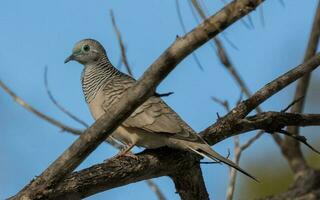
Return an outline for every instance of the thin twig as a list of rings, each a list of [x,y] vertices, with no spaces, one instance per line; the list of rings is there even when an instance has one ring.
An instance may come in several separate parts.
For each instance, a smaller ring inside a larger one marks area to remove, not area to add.
[[[176,9],[179,21],[180,24],[185,35],[186,31],[187,33],[186,27],[183,20],[180,6],[179,1],[180,0],[176,0]],[[197,54],[194,52],[191,54],[196,64],[199,68],[199,69],[203,71],[204,69],[199,59],[198,58]]]
[[[260,9],[259,15],[260,21],[262,25],[262,27],[265,27],[265,23],[264,10],[263,6],[262,6],[258,9]]]
[[[249,24],[246,22],[244,18],[240,20],[247,29],[253,29],[254,27],[254,25],[251,17],[250,14],[246,16],[248,18]],[[229,3],[225,0],[219,0],[225,5]]]
[[[133,77],[133,74],[128,62],[127,57],[125,52],[126,52],[125,46],[124,46],[120,31],[119,32],[119,28],[117,26],[114,15],[112,10],[110,10],[110,15],[114,29],[116,33],[120,48],[121,52],[122,61],[129,75]]]
[[[58,121],[47,115],[41,112],[30,105],[28,103],[18,96],[11,90],[0,80],[0,87],[7,93],[21,106],[45,121],[55,126],[56,126],[62,130],[77,136],[80,136],[83,132],[82,130],[76,129],[68,126],[59,121]],[[116,148],[121,148],[120,144],[118,144],[114,141],[108,138],[107,141],[110,144]]]
[[[74,133],[79,135],[83,132],[81,130],[75,129],[65,125],[62,123],[43,113],[39,111],[27,103],[22,99],[18,96],[11,90],[0,80],[0,87],[13,98],[13,100],[26,109],[37,116],[54,125],[60,128],[64,131],[66,131]]]
[[[61,105],[58,102],[54,97],[51,92],[49,88],[48,81],[48,68],[49,67],[45,66],[44,75],[44,83],[46,91],[51,102],[61,111],[72,119],[84,126],[86,128],[90,127],[89,126],[89,125],[79,118],[66,109]]]
[[[229,104],[227,100],[220,100],[220,99],[215,97],[211,97],[212,100],[223,107],[224,107],[227,112],[231,111],[230,110]]]
[[[264,131],[263,130],[259,130],[257,134],[248,140],[247,141],[246,143],[242,144],[240,148],[241,150],[242,151],[243,151],[249,147],[250,146],[263,135]]]
[[[306,138],[304,136],[298,135],[293,134],[288,132],[289,131],[284,130],[280,130],[276,132],[280,133],[286,135],[286,136],[294,139],[295,140],[304,144],[308,147],[313,151],[319,154],[320,154],[320,152],[313,147],[308,143]]]
[[[285,108],[280,111],[282,112],[286,112],[293,106],[304,98],[304,96],[302,96],[294,100]]]
[[[149,179],[147,180],[146,181],[148,185],[151,189],[156,195],[158,198],[158,200],[166,200],[166,198],[163,194],[159,187],[158,186],[153,180]]]
[[[197,0],[191,0],[191,2],[193,6],[198,13],[202,20],[205,20],[206,19],[206,15],[201,6]],[[237,50],[238,50],[238,47],[230,40],[229,39],[226,35],[227,34],[223,32],[221,35],[229,44],[232,47]],[[218,40],[220,40],[217,37],[213,38],[213,40],[216,44],[217,39]],[[232,13],[232,10],[228,10],[231,11]],[[215,27],[215,24],[214,25]]]
[[[231,168],[230,169],[229,182],[226,195],[226,199],[228,200],[232,200],[234,195],[235,186],[236,182],[236,178],[237,172],[235,169]],[[242,152],[240,148],[239,140],[239,136],[234,136],[234,157],[233,161],[237,164],[239,163],[240,157]]]
[[[40,118],[60,128],[64,131],[68,132],[74,135],[80,136],[83,132],[83,131],[73,128],[70,127],[66,125],[39,111],[31,106],[18,96],[11,90],[0,80],[0,87],[4,89],[4,91],[10,95],[14,100],[15,101],[24,108],[26,109]],[[47,74],[46,69],[45,71],[45,77],[46,89],[49,96],[50,93],[50,99],[55,101],[54,102],[54,106],[55,104],[61,111],[69,116],[74,116],[73,114],[67,111],[68,113],[69,114],[65,113],[66,109],[61,106],[55,99],[52,94],[48,86],[46,78]],[[165,200],[164,196],[159,187],[151,180],[147,180],[147,182],[150,187],[156,194],[159,200]],[[112,139],[111,138],[107,138],[106,142],[113,146],[115,148],[119,149],[123,148],[123,146]]]

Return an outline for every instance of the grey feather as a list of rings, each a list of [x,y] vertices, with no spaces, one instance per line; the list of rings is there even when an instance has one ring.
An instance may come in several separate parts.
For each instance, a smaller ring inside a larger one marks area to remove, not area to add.
[[[255,178],[243,170],[236,164],[220,155],[211,149],[210,146],[159,97],[151,97],[133,112],[131,116],[126,119],[115,131],[111,136],[123,143],[133,144],[147,148],[156,148],[164,146],[186,150],[188,150],[213,160],[218,160],[238,170],[248,176],[256,180]],[[133,78],[119,71],[112,65],[107,57],[106,52],[100,43],[91,39],[86,39],[77,43],[74,48],[73,53],[66,61],[73,60],[77,61],[85,66],[81,81],[86,101],[94,118],[97,119],[102,115],[120,99],[124,92],[134,85],[135,81]]]

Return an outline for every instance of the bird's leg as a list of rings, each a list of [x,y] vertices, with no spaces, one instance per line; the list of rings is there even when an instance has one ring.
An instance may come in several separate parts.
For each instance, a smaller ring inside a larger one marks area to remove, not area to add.
[[[116,156],[120,157],[122,156],[131,155],[129,154],[134,155],[132,152],[129,151],[136,145],[132,143],[133,144],[128,144],[122,149],[120,151]]]
[[[129,151],[136,145],[133,143],[131,144],[124,145],[126,146],[120,150],[118,154],[117,154],[111,158],[109,159],[116,159],[123,156],[130,157],[136,159],[137,159],[137,156],[131,152]]]

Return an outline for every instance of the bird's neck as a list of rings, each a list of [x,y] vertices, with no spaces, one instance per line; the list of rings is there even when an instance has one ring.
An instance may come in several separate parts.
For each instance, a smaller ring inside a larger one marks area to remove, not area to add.
[[[94,99],[98,91],[102,89],[104,85],[108,84],[108,82],[112,80],[113,77],[119,76],[121,72],[116,69],[110,62],[108,58],[104,56],[94,63],[85,65],[84,72],[83,70],[82,77],[82,87],[86,101],[89,103]]]

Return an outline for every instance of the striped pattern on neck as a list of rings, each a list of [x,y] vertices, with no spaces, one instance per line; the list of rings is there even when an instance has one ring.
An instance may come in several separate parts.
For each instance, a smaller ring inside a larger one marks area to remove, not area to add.
[[[95,97],[98,91],[110,81],[114,77],[118,76],[120,72],[114,67],[112,65],[109,61],[107,57],[101,57],[97,62],[93,64],[89,64],[85,66],[84,71],[82,75],[82,87],[85,97],[87,103],[90,103]]]

